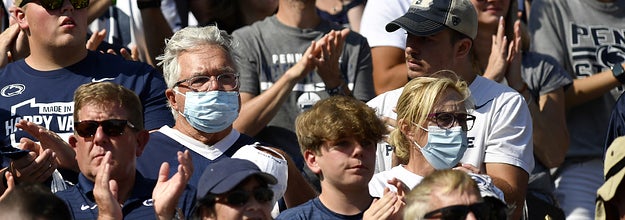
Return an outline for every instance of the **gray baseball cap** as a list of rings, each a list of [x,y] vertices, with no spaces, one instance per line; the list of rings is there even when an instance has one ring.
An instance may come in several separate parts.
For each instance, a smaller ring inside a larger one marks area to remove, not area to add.
[[[404,29],[410,33],[419,36],[427,36],[435,34],[447,27],[457,31],[473,39],[476,37],[478,25],[477,17],[477,13],[470,0],[415,0],[411,5],[407,13],[386,25],[386,32],[393,32],[400,28]]]

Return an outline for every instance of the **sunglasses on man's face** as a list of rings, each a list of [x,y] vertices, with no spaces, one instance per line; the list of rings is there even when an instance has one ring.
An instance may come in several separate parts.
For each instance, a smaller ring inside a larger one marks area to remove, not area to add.
[[[41,5],[43,7],[48,10],[54,10],[58,9],[62,7],[65,0],[24,0],[20,3],[19,7],[22,7],[28,3],[31,2]],[[89,6],[89,0],[69,0],[70,4],[75,8],[73,9],[81,9],[85,8]]]
[[[134,129],[135,127],[132,123],[127,120],[115,119],[111,119],[102,121],[97,121],[91,120],[81,121],[74,125],[74,129],[79,136],[86,138],[93,137],[97,131],[97,130],[102,125],[103,132],[108,136],[114,137],[119,136],[123,134],[126,126],[130,127],[130,128]]]
[[[490,205],[484,202],[479,202],[481,203],[477,203],[469,205],[457,205],[445,207],[438,209],[432,211],[425,214],[424,218],[427,219],[455,220],[465,220],[469,212],[472,212],[478,220],[489,220],[491,215],[490,214]]]
[[[270,188],[264,187],[260,187],[262,188],[257,188],[252,191],[239,190],[235,190],[227,193],[223,202],[231,206],[238,207],[243,206],[249,202],[251,196],[253,195],[255,200],[260,203],[266,203],[272,200],[273,196],[273,192]]]

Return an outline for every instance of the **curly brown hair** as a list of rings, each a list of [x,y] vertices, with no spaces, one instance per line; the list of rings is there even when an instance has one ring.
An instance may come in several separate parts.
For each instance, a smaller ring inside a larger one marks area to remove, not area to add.
[[[319,101],[311,108],[297,117],[295,124],[297,137],[302,153],[309,150],[319,155],[322,144],[327,141],[335,141],[347,137],[353,137],[359,140],[375,143],[379,142],[387,132],[385,125],[377,116],[374,110],[361,101],[351,97],[345,96],[332,96],[332,97]]]

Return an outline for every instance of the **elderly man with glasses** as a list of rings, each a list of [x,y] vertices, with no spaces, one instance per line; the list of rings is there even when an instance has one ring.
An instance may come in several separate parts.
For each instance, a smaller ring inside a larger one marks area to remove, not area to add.
[[[198,171],[190,177],[190,185],[197,186],[203,170],[209,165],[224,158],[235,157],[253,160],[263,171],[273,174],[279,181],[273,187],[276,197],[273,203],[285,194],[285,201],[287,206],[300,204],[315,196],[314,192],[285,153],[274,148],[263,146],[254,139],[233,129],[232,125],[240,111],[239,84],[232,39],[226,32],[214,26],[201,27],[188,27],[176,32],[168,41],[163,55],[158,58],[161,62],[168,88],[165,93],[175,119],[175,127],[163,126],[157,131],[150,134],[150,140],[143,155],[138,160],[138,170],[150,178],[158,175],[158,164],[165,162],[176,164],[175,152],[189,149],[194,167]],[[285,193],[288,180],[288,185],[299,186]],[[292,198],[288,193],[293,191]]]

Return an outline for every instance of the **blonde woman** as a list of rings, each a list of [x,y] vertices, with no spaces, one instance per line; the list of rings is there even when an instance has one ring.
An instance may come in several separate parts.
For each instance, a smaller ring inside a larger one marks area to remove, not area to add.
[[[405,165],[401,164],[389,170],[375,174],[369,184],[370,194],[375,197],[381,197],[386,187],[392,188],[388,181],[395,178],[401,181],[410,189],[417,185],[423,178],[436,170],[448,169],[457,166],[467,147],[467,131],[471,129],[475,116],[468,114],[473,105],[469,98],[470,93],[466,83],[451,77],[417,77],[409,82],[405,87],[396,106],[398,128],[391,132],[388,141],[395,148],[395,152],[400,161],[406,161]]]

